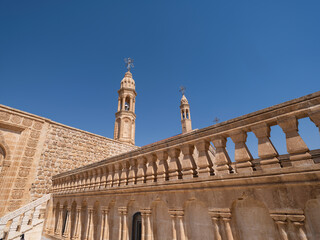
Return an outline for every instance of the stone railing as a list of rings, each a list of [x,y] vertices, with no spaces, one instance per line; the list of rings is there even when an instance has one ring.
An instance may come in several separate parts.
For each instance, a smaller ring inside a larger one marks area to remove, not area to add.
[[[300,169],[312,166],[316,162],[315,156],[308,148],[298,132],[298,119],[309,118],[319,129],[320,125],[320,91],[312,94],[246,115],[185,134],[175,136],[171,138],[145,146],[139,149],[70,171],[57,175],[53,177],[53,194],[71,194],[109,189],[121,189],[130,187],[176,183],[178,181],[190,181],[213,180],[233,176],[250,175],[258,173],[268,174],[280,171],[284,168]],[[270,139],[270,127],[276,125],[280,126],[286,137],[286,143],[288,155],[280,157]],[[253,159],[246,142],[248,132],[253,132],[258,140],[258,153],[259,159]],[[226,142],[229,137],[235,143],[235,163],[231,162],[226,149]],[[214,157],[210,150],[211,142],[215,148]]]
[[[38,235],[40,240],[42,228],[38,233],[33,233],[33,229],[37,226],[44,223],[44,216],[47,203],[52,195],[48,194],[44,196],[32,202],[31,202],[24,206],[0,218],[0,239],[20,239],[21,235],[28,233],[33,234],[32,239],[36,239],[36,235]]]

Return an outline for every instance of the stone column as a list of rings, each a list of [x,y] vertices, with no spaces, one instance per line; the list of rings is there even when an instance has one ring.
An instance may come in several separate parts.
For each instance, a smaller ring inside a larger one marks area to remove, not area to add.
[[[219,219],[219,214],[215,212],[209,212],[209,214],[210,214],[213,226],[214,234],[214,239],[217,240],[222,240],[220,232]]]
[[[46,233],[50,235],[53,234],[54,229],[56,208],[54,205],[52,208],[51,214],[48,214],[49,219],[47,219],[46,228]],[[30,216],[30,213],[28,216],[28,212],[25,212],[21,222],[21,227],[20,231],[21,231],[24,224],[27,224],[27,222]],[[30,209],[29,211],[30,212]]]
[[[168,165],[167,163],[168,155],[166,151],[159,151],[155,153],[157,154],[156,155],[158,160],[157,175],[157,182],[163,182],[167,180],[168,178]]]
[[[172,234],[173,232],[172,240],[177,240],[177,228],[176,215],[174,211],[169,211],[171,219],[172,227]]]
[[[270,128],[266,123],[261,123],[250,128],[258,139],[258,156],[261,158],[260,163],[262,170],[269,169],[276,169],[280,168],[280,166],[278,158],[278,153],[272,143],[270,139]]]
[[[284,214],[271,214],[271,216],[275,222],[277,226],[281,240],[289,240],[287,230],[287,216]]]
[[[130,97],[130,104],[129,108],[130,106],[129,110],[132,111],[133,111],[133,99],[134,98]]]
[[[173,180],[181,178],[181,166],[178,158],[180,155],[180,149],[176,148],[172,148],[168,150],[168,151],[170,158],[168,165],[168,175],[170,180]]]
[[[125,97],[123,97],[122,100],[122,109],[120,110],[125,110]]]
[[[153,154],[149,154],[151,155],[147,155],[147,163],[148,163],[146,171],[146,182],[156,182],[157,176],[157,170],[155,162],[156,162],[156,156]]]
[[[320,131],[320,107],[318,106],[316,107],[311,109],[310,114],[309,112],[309,117],[312,122],[319,128],[319,133]]]
[[[76,212],[75,225],[74,224],[75,228],[73,234],[74,235],[70,238],[73,239],[81,239],[81,207],[77,207],[76,210]]]
[[[57,227],[55,233],[56,235],[61,236],[62,232],[62,226],[63,210],[63,206],[60,206],[58,217]]]
[[[120,110],[121,100],[122,99],[118,98],[118,106],[117,110],[119,113]]]
[[[196,164],[198,168],[198,177],[207,177],[211,175],[213,175],[213,171],[212,167],[213,165],[210,157],[208,153],[210,145],[209,141],[204,140],[200,140],[202,141],[196,142],[196,147],[199,153],[198,158],[196,161]]]
[[[146,161],[145,157],[141,156],[143,157],[139,157],[137,161],[138,163],[137,180],[137,184],[141,184],[145,183],[145,174],[146,168],[145,164],[146,166]]]
[[[143,237],[142,239],[147,240],[153,240],[153,233],[151,225],[151,209],[143,209],[139,212],[141,212],[142,221],[143,229],[143,233],[142,231]]]
[[[194,146],[189,144],[187,144],[181,146],[181,150],[183,154],[183,160],[182,158],[181,163],[182,173],[183,179],[190,179],[197,176],[196,167],[194,159],[192,155],[194,150]]]
[[[216,149],[215,160],[215,164],[217,165],[216,170],[218,175],[230,174],[230,168],[231,161],[228,154],[226,150],[226,138],[219,136],[221,137],[215,137],[212,141]]]
[[[289,215],[288,217],[291,222],[292,222],[296,229],[296,233],[300,240],[308,240],[305,230],[304,225],[305,216],[303,215]]]
[[[298,132],[298,122],[296,118],[297,117],[291,117],[287,118],[279,119],[278,123],[279,125],[282,129],[286,136],[286,140],[287,150],[290,155],[290,159],[293,166],[304,166],[313,164],[313,160],[311,158],[308,147],[302,139]]]
[[[70,239],[71,229],[71,209],[69,206],[67,209],[66,219],[66,223],[63,235],[64,238]]]
[[[129,240],[129,235],[127,221],[127,208],[123,207],[125,208],[122,208],[122,219],[123,225],[122,223],[123,227],[122,236],[122,240]]]
[[[233,236],[230,224],[231,217],[231,213],[222,213],[221,216],[224,223],[226,236],[227,236],[227,240],[232,240],[234,239]]]
[[[180,210],[182,211],[177,211],[177,221],[178,219],[179,228],[180,240],[187,240],[187,237],[185,232],[184,223],[184,211]]]
[[[109,240],[109,226],[108,215],[109,211],[106,207],[106,209],[103,209],[103,219],[101,235],[100,235],[102,240]]]
[[[136,180],[137,168],[137,164],[135,159],[131,159],[129,160],[130,166],[128,178],[128,185],[132,185],[136,184]]]
[[[173,240],[187,240],[187,237],[185,231],[183,217],[184,219],[184,211],[182,210],[169,210],[169,214],[170,214],[172,220],[172,224]]]
[[[246,145],[247,133],[243,131],[237,131],[232,133],[231,132],[230,136],[235,145],[235,153],[236,169],[238,173],[243,173],[252,172],[253,170],[253,166],[252,162],[253,158],[251,154]]]
[[[91,207],[89,208],[88,206],[88,216],[87,225],[86,238],[84,239],[89,240],[95,239],[93,237],[94,234],[93,233],[94,228],[93,223],[93,208]]]

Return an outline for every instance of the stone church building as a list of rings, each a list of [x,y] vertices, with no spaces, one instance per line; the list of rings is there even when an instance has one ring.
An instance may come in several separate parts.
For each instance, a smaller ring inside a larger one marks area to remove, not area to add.
[[[320,239],[320,149],[310,150],[299,133],[299,119],[309,118],[314,125],[314,130],[319,134],[320,120],[320,91],[305,96],[201,129],[192,130],[190,106],[185,95],[181,99],[180,110],[182,134],[141,147],[135,147],[135,99],[137,95],[132,74],[127,71],[120,85],[117,111],[115,115],[114,139],[110,139],[57,123],[45,118],[0,105],[0,239],[47,239],[108,240],[196,240],[200,239],[231,240],[295,240]],[[288,154],[280,155],[270,139],[274,125],[280,127],[284,133]],[[257,138],[258,158],[253,158],[245,140],[250,132]],[[227,141],[233,141],[235,148],[233,162],[226,149]]]

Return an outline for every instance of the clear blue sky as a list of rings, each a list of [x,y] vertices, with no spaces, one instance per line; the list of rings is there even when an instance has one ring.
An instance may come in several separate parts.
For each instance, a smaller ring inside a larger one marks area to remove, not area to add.
[[[181,133],[179,109],[180,94],[178,90],[181,84],[187,88],[186,95],[191,106],[191,115],[194,128],[202,128],[213,124],[213,119],[217,117],[223,121],[242,115],[320,90],[320,1],[255,1],[186,1],[43,1],[22,1],[0,0],[0,78],[1,86],[0,103],[12,107],[46,117],[58,122],[112,138],[117,101],[117,91],[125,72],[124,57],[132,57],[135,62],[135,67],[132,71],[138,95],[136,101],[136,144],[140,146]],[[314,127],[315,136],[308,141],[319,143],[318,132]]]

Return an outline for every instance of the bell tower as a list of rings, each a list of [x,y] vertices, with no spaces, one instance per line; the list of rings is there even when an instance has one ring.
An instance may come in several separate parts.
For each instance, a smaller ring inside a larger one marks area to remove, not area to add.
[[[181,118],[182,130],[182,134],[192,131],[191,117],[190,112],[190,106],[186,97],[185,96],[185,89],[184,87],[180,87],[180,91],[182,94],[182,96],[180,106]]]
[[[125,59],[127,68],[128,70],[125,74],[124,78],[122,79],[120,88],[118,91],[118,107],[117,111],[115,115],[116,119],[115,118],[114,139],[116,140],[134,145],[135,143],[135,121],[136,117],[135,112],[135,99],[137,95],[135,88],[135,82],[132,77],[130,70],[133,66],[133,59],[127,58],[129,59]]]

